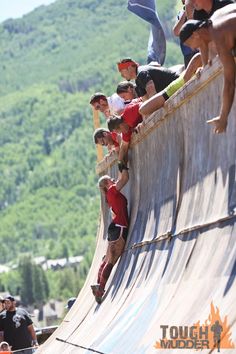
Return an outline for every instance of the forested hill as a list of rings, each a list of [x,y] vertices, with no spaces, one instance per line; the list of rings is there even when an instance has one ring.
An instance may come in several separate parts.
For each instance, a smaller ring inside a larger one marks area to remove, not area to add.
[[[49,6],[42,6],[20,19],[4,21],[0,26],[0,183],[0,219],[1,263],[16,259],[23,252],[30,252],[34,255],[45,255],[51,258],[82,254],[87,259],[91,259],[94,247],[97,221],[99,214],[99,194],[96,186],[97,180],[95,173],[96,154],[92,139],[93,124],[91,110],[88,103],[90,95],[96,91],[103,91],[108,95],[112,93],[120,79],[115,63],[122,57],[131,56],[141,63],[145,62],[149,28],[147,24],[128,11],[126,0],[58,0]],[[174,0],[164,0],[160,5],[160,17],[164,16],[166,32],[170,29],[177,11],[173,5]],[[178,49],[178,44],[169,43],[167,64],[174,64],[178,61],[175,54]]]

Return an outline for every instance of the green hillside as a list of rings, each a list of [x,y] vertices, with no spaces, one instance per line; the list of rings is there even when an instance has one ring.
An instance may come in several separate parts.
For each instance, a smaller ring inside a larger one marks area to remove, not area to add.
[[[131,56],[141,63],[146,62],[146,50],[150,26],[127,10],[126,0],[59,0],[49,6],[43,6],[20,19],[4,21],[0,26],[0,127],[0,218],[1,264],[11,261],[16,261],[22,253],[30,253],[34,256],[44,255],[51,258],[65,257],[75,255],[84,255],[89,265],[93,255],[98,217],[100,196],[96,186],[97,178],[95,174],[96,152],[92,140],[93,125],[91,110],[88,101],[91,94],[98,90],[110,94],[114,92],[116,85],[121,79],[114,64],[122,57]],[[159,6],[165,17],[167,32],[171,28],[175,15],[174,1],[170,0]],[[182,59],[177,44],[169,41],[167,65],[175,64]],[[171,7],[167,13],[166,9],[168,3]]]
[[[127,10],[127,0],[108,0],[104,1],[88,0],[59,0],[47,7],[43,6],[21,19],[5,21],[0,28],[1,47],[0,52],[0,74],[1,78],[0,91],[1,96],[12,91],[22,89],[35,83],[53,83],[62,89],[85,91],[92,89],[111,89],[111,84],[115,85],[120,78],[116,70],[115,63],[121,58],[128,55],[135,58],[139,63],[144,63],[146,59],[146,50],[149,33],[149,25]],[[171,26],[171,20],[176,14],[171,0],[159,4],[160,16],[164,20],[165,28],[168,33]],[[167,65],[177,61],[172,52],[167,61]],[[173,43],[168,45],[173,48]],[[178,51],[178,45],[174,48]]]

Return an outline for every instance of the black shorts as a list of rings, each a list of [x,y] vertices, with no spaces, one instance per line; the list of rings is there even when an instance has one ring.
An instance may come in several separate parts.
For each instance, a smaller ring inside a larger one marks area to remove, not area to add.
[[[123,226],[117,225],[112,222],[109,226],[108,229],[108,241],[114,241],[118,240],[121,235],[125,241],[126,241],[128,233],[128,228]]]

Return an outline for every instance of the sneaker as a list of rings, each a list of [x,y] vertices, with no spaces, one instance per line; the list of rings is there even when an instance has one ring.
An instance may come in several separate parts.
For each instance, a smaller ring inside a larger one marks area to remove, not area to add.
[[[91,285],[92,292],[95,297],[95,300],[100,304],[102,302],[102,298],[105,292],[105,291],[101,286],[97,284],[98,285]]]

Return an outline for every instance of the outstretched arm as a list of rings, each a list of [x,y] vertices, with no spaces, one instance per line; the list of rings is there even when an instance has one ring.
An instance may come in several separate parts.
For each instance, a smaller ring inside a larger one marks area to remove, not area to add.
[[[207,43],[203,42],[202,43],[202,44],[199,49],[200,50],[202,62],[203,66],[206,66],[208,64],[209,56],[209,48]]]
[[[189,81],[191,78],[196,72],[198,68],[202,67],[202,60],[201,55],[200,53],[196,53],[191,59],[187,67],[183,73],[183,78],[185,83]]]
[[[118,191],[122,189],[127,182],[128,182],[129,178],[128,170],[125,170],[125,169],[121,172],[119,172],[117,181],[116,182],[116,188]]]
[[[128,156],[129,142],[124,142],[126,141],[122,140],[119,153],[118,158],[119,161],[126,161],[128,160]]]
[[[223,65],[224,81],[222,100],[220,115],[217,117],[207,121],[207,123],[214,124],[215,126],[214,133],[221,133],[226,131],[228,116],[230,112],[233,103],[235,90],[235,83],[236,71],[234,58],[231,51],[224,51],[219,52],[219,57]]]
[[[183,10],[180,16],[176,22],[173,28],[173,33],[175,36],[179,36],[179,35],[181,28],[186,21],[187,20],[186,15],[186,14],[185,10]]]

